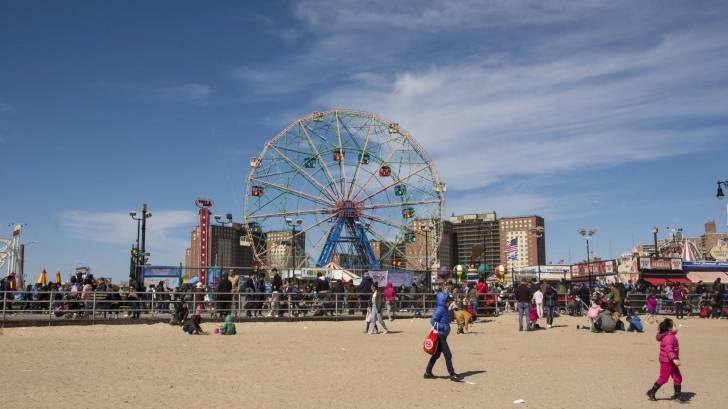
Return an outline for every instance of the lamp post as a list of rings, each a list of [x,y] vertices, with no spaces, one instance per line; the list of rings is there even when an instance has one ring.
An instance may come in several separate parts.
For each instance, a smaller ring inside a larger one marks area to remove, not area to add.
[[[578,231],[579,235],[580,235],[586,239],[587,259],[587,263],[589,282],[590,292],[593,286],[593,278],[590,260],[590,254],[589,239],[593,237],[597,230],[595,229],[588,229],[580,228]]]
[[[434,227],[430,222],[421,226],[420,229],[424,233],[425,237],[425,267],[427,270],[427,278],[429,284],[431,281],[431,268],[429,265],[429,232],[433,231]]]
[[[145,264],[146,260],[144,255],[145,251],[146,221],[147,219],[152,217],[152,214],[148,211],[148,207],[146,203],[143,203],[141,217],[137,217],[137,211],[131,211],[129,213],[130,217],[137,222],[137,228],[136,251],[132,251],[132,264],[136,266],[130,275],[130,278],[135,280],[137,290],[140,291],[142,284],[139,279],[139,270],[141,264]],[[141,237],[141,249],[140,246],[140,235]]]
[[[304,221],[300,218],[296,219],[295,221],[291,218],[286,218],[286,224],[292,229],[291,244],[292,262],[293,264],[290,278],[293,279],[295,276],[295,270],[297,266],[296,257],[296,239],[297,229]]]
[[[653,237],[654,243],[654,254],[657,259],[659,257],[659,253],[657,241],[657,235],[659,231],[660,230],[656,227],[653,227],[652,230]]]
[[[724,193],[722,187],[728,188],[728,181],[718,181],[717,184],[717,191],[716,196],[718,200],[722,200],[724,197]],[[727,216],[727,220],[726,224],[728,225],[728,205],[726,208]]]
[[[537,226],[528,230],[529,234],[535,237],[537,241],[536,243],[537,263],[537,268],[538,280],[540,284],[541,279],[540,258],[538,252],[539,248],[538,243],[538,239],[543,238],[544,234],[544,226]]]

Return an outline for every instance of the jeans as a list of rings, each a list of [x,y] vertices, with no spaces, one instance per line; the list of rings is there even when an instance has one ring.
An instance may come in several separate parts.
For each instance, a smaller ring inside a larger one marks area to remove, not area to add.
[[[456,374],[452,364],[452,355],[449,346],[447,342],[447,336],[440,335],[436,351],[430,358],[426,370],[426,374],[432,374],[433,367],[442,353],[444,356],[446,365],[449,375],[452,376]]]
[[[675,304],[676,318],[680,319],[684,318],[684,312],[683,307],[684,303],[681,301],[677,301],[679,302],[675,302]]]
[[[370,333],[374,333],[375,324],[377,325],[386,332],[387,330],[386,326],[383,321],[382,313],[375,308],[377,307],[372,306],[371,309],[370,325],[371,325],[370,329]]]
[[[518,319],[519,329],[521,332],[523,329],[523,318],[525,317],[527,325],[527,329],[530,331],[532,327],[530,320],[530,303],[526,302],[517,302]]]
[[[547,325],[553,325],[553,321],[554,313],[555,306],[547,304],[544,306],[544,310],[547,320]]]

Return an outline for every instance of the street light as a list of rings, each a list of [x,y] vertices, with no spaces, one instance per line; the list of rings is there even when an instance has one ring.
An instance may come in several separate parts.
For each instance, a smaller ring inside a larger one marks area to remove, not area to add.
[[[296,241],[297,227],[301,225],[304,221],[300,218],[296,219],[295,221],[291,218],[287,217],[285,220],[287,225],[292,228],[291,245],[292,258],[293,264],[293,268],[291,272],[291,279],[295,278],[295,270],[297,266],[296,257]]]
[[[145,255],[138,252],[145,253],[146,219],[153,217],[152,216],[151,212],[148,211],[148,207],[146,203],[143,203],[141,217],[137,217],[138,212],[134,211],[129,212],[130,217],[137,222],[137,226],[136,253],[133,249],[131,256],[131,263],[134,267],[130,272],[130,278],[135,280],[137,291],[140,291],[143,283],[139,282],[139,264],[146,264]],[[140,234],[141,236],[141,249],[140,246]]]
[[[580,235],[586,239],[587,259],[588,274],[589,280],[590,292],[593,287],[593,278],[590,259],[589,239],[593,237],[597,230],[595,229],[588,229],[580,228],[578,231],[579,235]]]
[[[660,256],[659,255],[657,240],[657,235],[659,231],[660,230],[656,227],[654,227],[653,226],[652,231],[654,242],[654,253],[656,258]]]
[[[541,274],[539,254],[538,252],[539,248],[538,243],[538,239],[542,238],[544,235],[544,227],[542,226],[537,226],[528,230],[528,233],[533,236],[537,239],[536,248],[537,258],[537,262],[538,280],[540,284],[541,278],[540,274]]]
[[[722,200],[724,197],[724,193],[722,189],[722,187],[724,187],[728,188],[728,181],[718,181],[717,184],[717,191],[716,196],[718,200]]]
[[[431,268],[429,264],[429,233],[434,230],[434,226],[430,223],[428,223],[421,226],[420,229],[425,235],[425,267],[428,273],[428,283],[431,282]]]

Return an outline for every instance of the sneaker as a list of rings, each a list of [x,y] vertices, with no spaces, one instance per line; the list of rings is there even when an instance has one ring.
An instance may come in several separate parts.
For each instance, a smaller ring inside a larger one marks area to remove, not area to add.
[[[424,379],[435,379],[435,376],[431,373],[425,373],[423,376]]]
[[[383,332],[383,334],[388,334],[389,332],[389,331],[385,329]]]
[[[463,379],[461,375],[457,374],[453,374],[449,376],[450,381],[457,382],[462,382]]]
[[[547,325],[547,328],[551,329],[552,327],[552,325]]]

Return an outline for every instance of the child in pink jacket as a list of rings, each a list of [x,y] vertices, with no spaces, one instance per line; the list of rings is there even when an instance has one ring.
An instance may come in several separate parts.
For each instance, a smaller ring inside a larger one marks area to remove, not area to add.
[[[660,367],[660,373],[659,377],[653,386],[647,393],[649,400],[656,401],[655,395],[658,389],[667,382],[670,376],[672,376],[674,387],[674,394],[670,399],[684,401],[681,390],[682,377],[679,368],[680,364],[679,353],[679,344],[676,335],[678,331],[671,319],[667,318],[659,324],[659,331],[655,338],[660,344],[660,351],[659,355]]]

